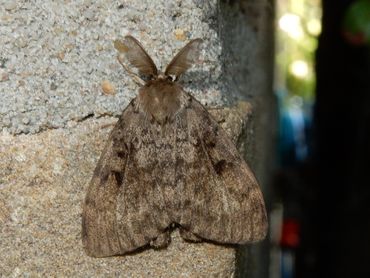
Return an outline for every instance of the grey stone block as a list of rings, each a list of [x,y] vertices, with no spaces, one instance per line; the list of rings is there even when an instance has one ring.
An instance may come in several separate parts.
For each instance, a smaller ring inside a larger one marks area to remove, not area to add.
[[[0,273],[6,277],[20,276],[97,277],[232,277],[235,271],[236,250],[229,246],[206,243],[185,243],[176,231],[172,235],[172,241],[168,249],[158,250],[149,249],[127,256],[98,259],[88,257],[82,249],[81,234],[81,211],[86,189],[106,140],[116,120],[108,117],[100,119],[89,119],[70,128],[50,130],[34,135],[13,135],[3,132],[0,138],[0,250],[1,257]],[[214,109],[210,111],[235,141],[246,141],[240,136],[248,125],[251,114],[251,105],[242,101],[236,108]]]

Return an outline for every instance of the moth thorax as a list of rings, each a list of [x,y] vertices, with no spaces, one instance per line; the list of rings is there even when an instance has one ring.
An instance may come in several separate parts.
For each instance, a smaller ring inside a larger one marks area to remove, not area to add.
[[[160,124],[164,124],[172,121],[174,117],[181,107],[181,88],[175,83],[167,79],[163,79],[159,77],[155,80],[149,81],[145,86],[140,89],[139,94],[139,103],[143,113],[145,113],[148,118]]]

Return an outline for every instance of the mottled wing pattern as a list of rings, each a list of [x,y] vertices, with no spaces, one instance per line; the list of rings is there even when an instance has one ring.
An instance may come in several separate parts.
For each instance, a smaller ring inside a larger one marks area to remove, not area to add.
[[[171,123],[160,125],[152,123],[141,109],[135,109],[136,99],[126,108],[113,130],[96,168],[88,189],[83,210],[82,225],[83,229],[82,234],[84,247],[88,255],[95,257],[103,257],[122,254],[135,250],[148,244],[158,247],[165,247],[169,242],[169,232],[172,223],[180,224],[181,234],[186,239],[196,240],[201,238],[223,243],[245,243],[263,239],[266,233],[267,223],[263,199],[254,176],[226,134],[211,117],[204,107],[194,99],[183,92],[182,98],[192,100],[180,109]]]
[[[123,113],[112,132],[96,168],[91,182],[88,189],[83,210],[82,225],[82,235],[84,247],[88,255],[95,257],[103,257],[127,253],[150,243],[162,234],[165,241],[167,240],[166,229],[171,223],[168,213],[171,209],[171,204],[163,196],[169,196],[170,192],[163,192],[166,188],[166,184],[162,184],[158,176],[162,176],[161,167],[165,166],[174,170],[171,146],[162,143],[158,134],[154,135],[158,130],[144,117],[143,113],[134,109],[134,99]],[[155,143],[152,138],[159,138]],[[167,173],[169,177],[175,173]]]
[[[165,75],[168,76],[174,75],[177,78],[194,64],[199,57],[200,50],[200,46],[203,40],[198,38],[191,41],[180,50],[179,52],[172,60],[168,65],[165,71]]]
[[[256,180],[251,171],[225,132],[198,101],[193,99],[190,106],[182,116],[177,119],[177,170],[176,175],[179,185],[181,200],[178,222],[187,233],[193,233],[199,237],[222,243],[236,243],[241,244],[260,240],[265,237],[267,230],[267,220],[263,198]]]
[[[114,45],[117,50],[121,53],[123,53],[128,60],[132,65],[138,69],[140,74],[150,76],[157,76],[158,72],[157,68],[153,61],[150,57],[146,52],[140,42],[133,37],[129,35],[125,36],[123,41],[117,40],[114,41]]]

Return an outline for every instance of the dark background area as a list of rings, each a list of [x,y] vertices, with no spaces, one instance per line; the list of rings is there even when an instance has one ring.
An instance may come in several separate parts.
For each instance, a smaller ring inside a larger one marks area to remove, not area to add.
[[[315,160],[318,171],[318,186],[317,190],[318,202],[316,223],[315,227],[318,238],[318,259],[317,272],[320,277],[370,277],[369,259],[370,241],[370,116],[370,71],[369,46],[355,46],[345,41],[342,30],[342,21],[344,13],[352,1],[340,1],[323,1],[323,29],[319,41],[316,59],[317,67],[317,84],[316,107],[314,116],[316,129],[317,150]]]
[[[295,173],[303,183],[298,195],[301,206],[301,242],[297,251],[296,264],[296,277],[370,277],[369,257],[370,245],[370,72],[369,45],[353,45],[343,36],[343,20],[346,10],[353,1],[345,0],[323,1],[322,31],[316,55],[316,68],[317,80],[313,127],[313,155],[311,160],[297,168]]]

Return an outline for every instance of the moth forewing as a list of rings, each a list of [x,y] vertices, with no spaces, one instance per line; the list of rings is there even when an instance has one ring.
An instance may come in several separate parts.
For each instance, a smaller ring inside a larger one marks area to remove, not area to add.
[[[267,230],[267,219],[263,198],[257,182],[253,174],[226,133],[199,102],[186,92],[176,83],[165,77],[172,74],[177,77],[188,69],[194,62],[199,54],[200,38],[190,42],[175,56],[166,69],[165,75],[156,75],[141,88],[137,97],[126,107],[113,130],[94,172],[93,177],[88,188],[82,215],[82,235],[84,247],[88,256],[101,257],[125,254],[147,245],[159,248],[167,246],[170,242],[170,232],[174,226],[178,227],[182,238],[191,241],[209,240],[220,243],[235,244],[242,244],[263,239]],[[142,72],[154,72],[153,63],[137,40],[127,35],[123,44],[115,43],[116,48],[120,51],[126,53],[129,61]]]

